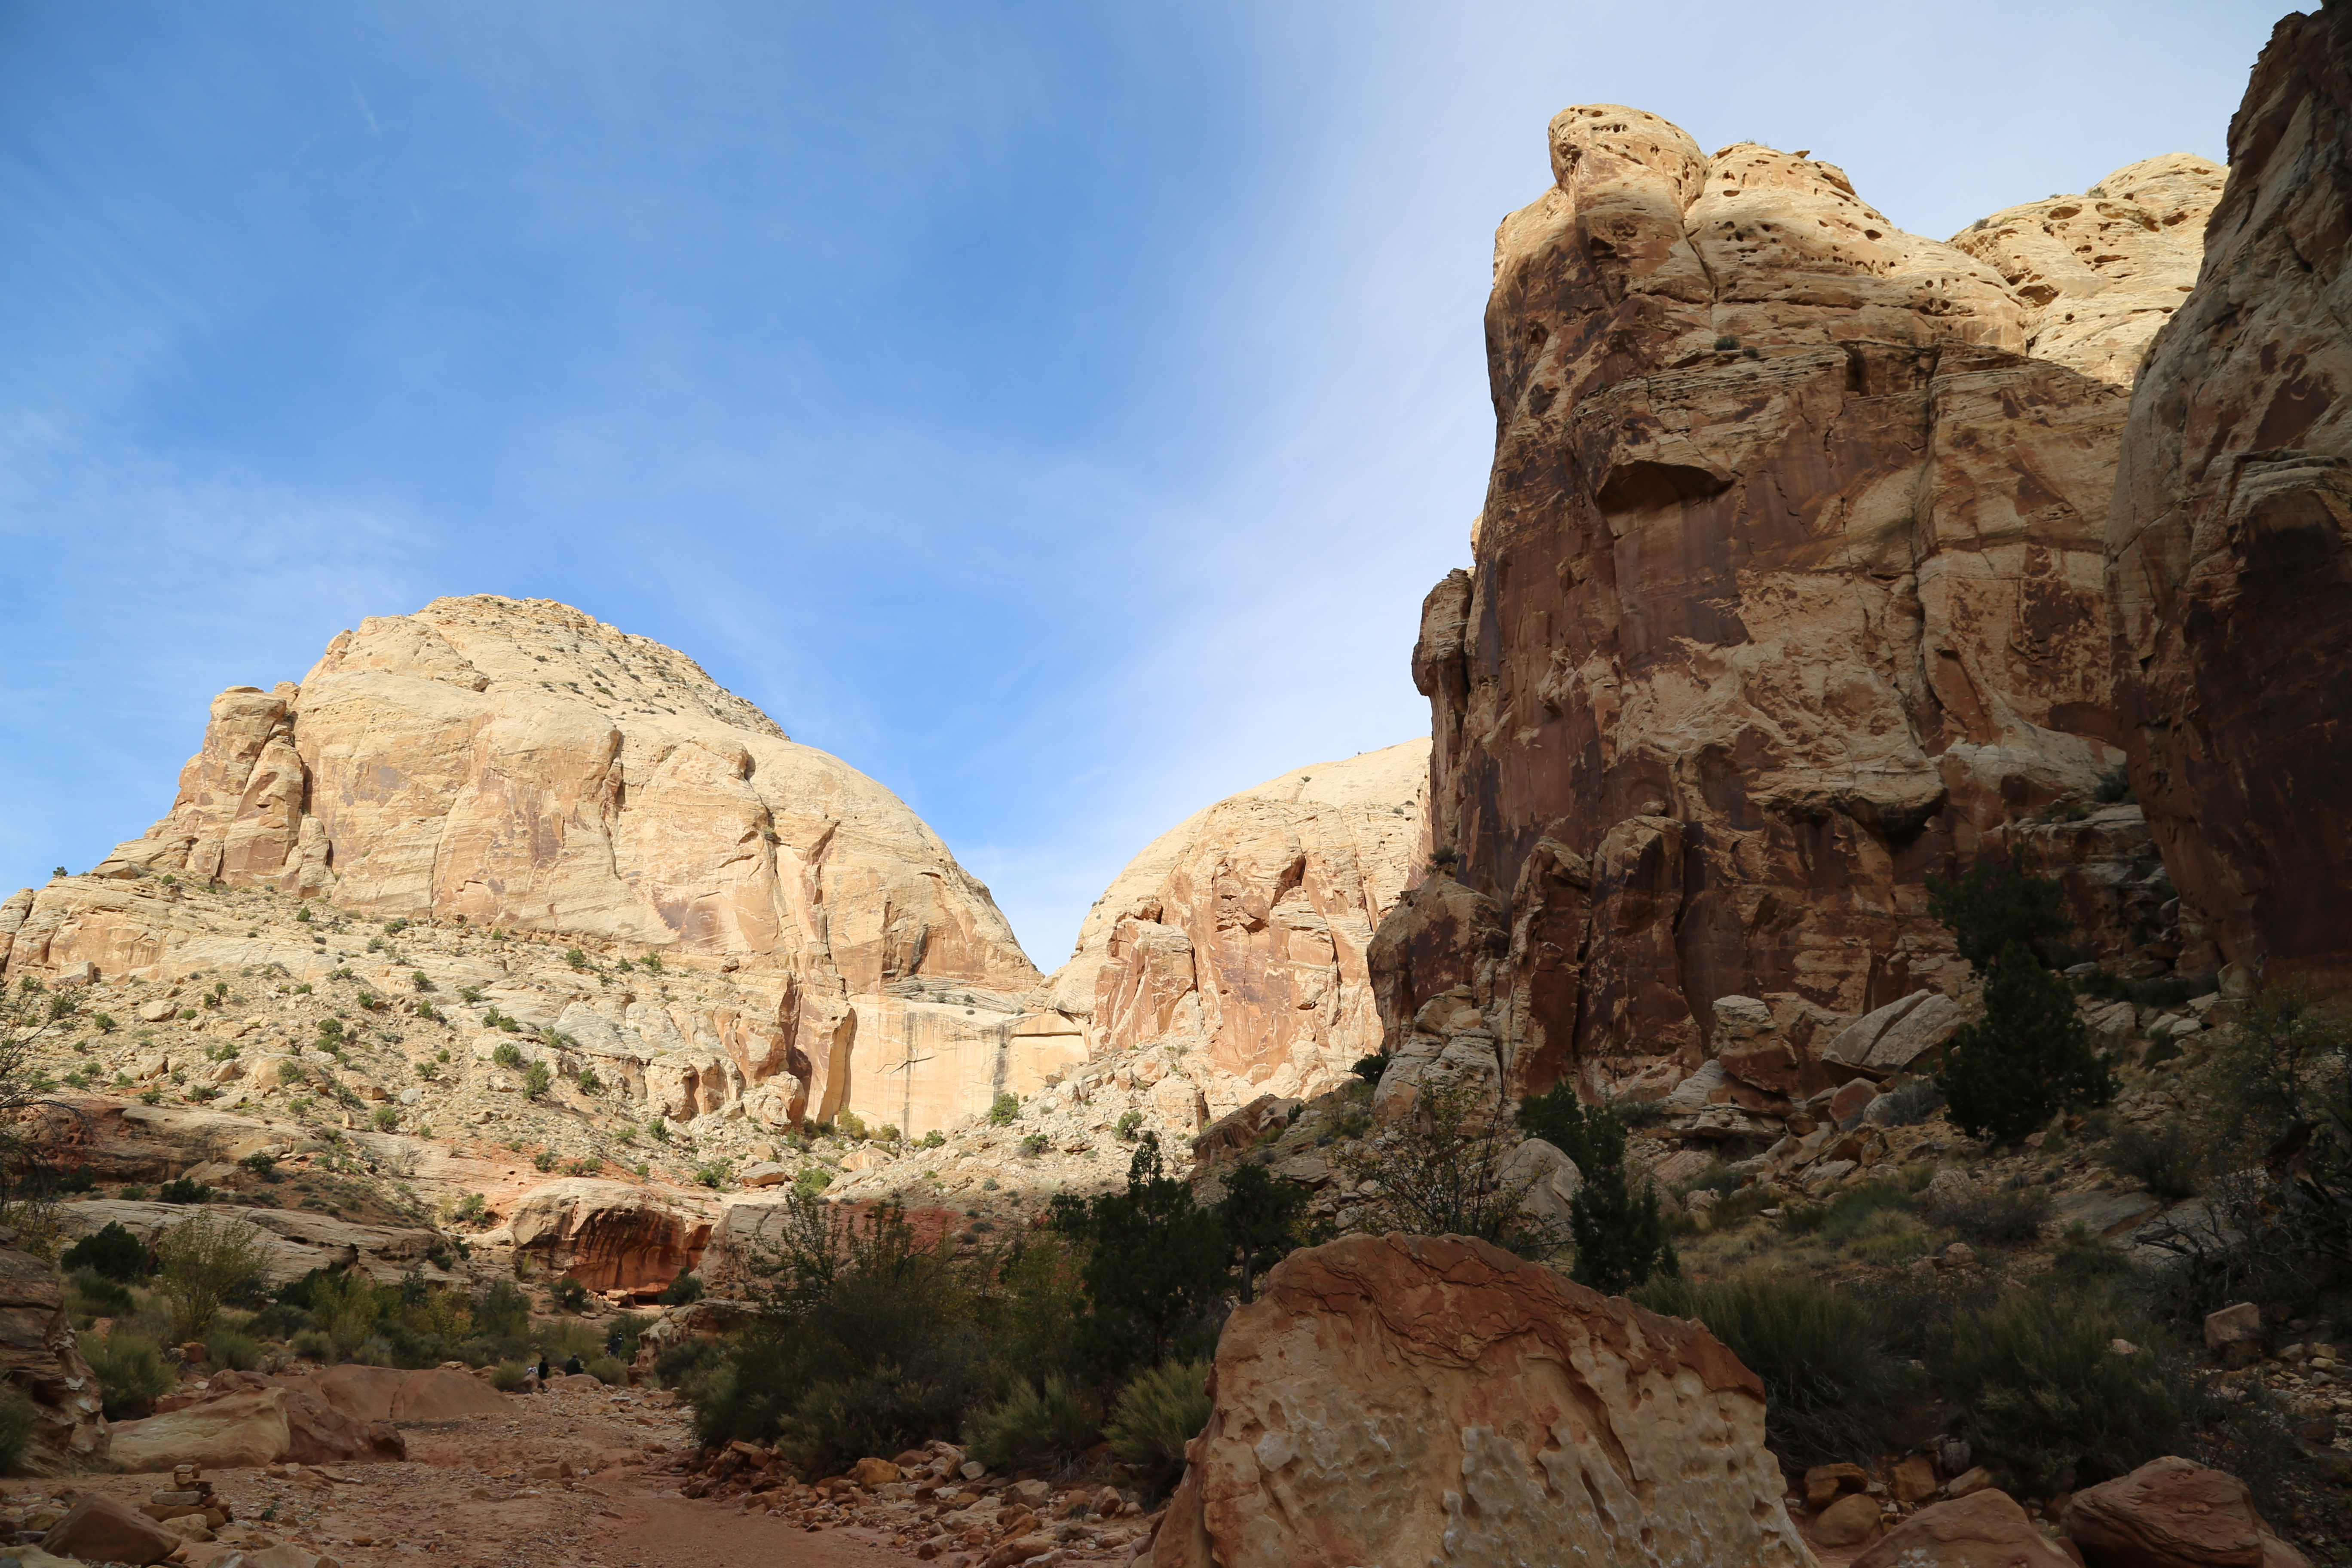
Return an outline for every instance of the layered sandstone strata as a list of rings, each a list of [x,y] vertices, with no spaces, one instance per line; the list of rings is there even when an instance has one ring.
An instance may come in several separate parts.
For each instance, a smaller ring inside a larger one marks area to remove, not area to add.
[[[163,880],[278,890],[350,916],[417,922],[417,942],[467,952],[442,994],[470,984],[482,1006],[562,1038],[561,1071],[592,1066],[677,1121],[737,1110],[757,1092],[771,1123],[856,1113],[916,1133],[974,1112],[1003,1088],[1028,1090],[1084,1045],[1067,1019],[1029,1017],[1024,1001],[1040,981],[987,891],[903,802],[832,756],[793,742],[756,707],[721,689],[686,656],[551,602],[482,596],[437,600],[414,616],[372,618],[337,637],[302,683],[224,692],[168,815],[85,877],[64,879],[0,907],[1,958],[11,974],[95,973],[169,982],[199,970],[275,963],[306,983],[325,980],[331,965],[278,951],[284,921],[237,936]],[[552,986],[508,986],[514,964],[481,937],[500,930],[577,945],[586,962]],[[672,997],[656,971],[703,994]]]
[[[1813,1560],[1784,1511],[1780,1466],[1765,1447],[1762,1384],[1701,1326],[1607,1298],[1474,1239],[1360,1236],[1292,1254],[1268,1275],[1260,1299],[1235,1310],[1220,1337],[1212,1380],[1213,1413],[1153,1542],[1153,1568],[1330,1568],[1364,1563],[1586,1562],[1659,1565],[1702,1562],[1806,1568]]]
[[[2337,5],[2281,20],[2231,126],[2229,188],[2210,220],[2203,273],[2155,345],[2134,397],[2106,537],[2113,562],[2117,699],[2135,784],[2180,894],[2222,958],[2331,989],[2352,984],[2352,925],[2342,910],[2352,862],[2345,810],[2352,763],[2352,13]]]
[[[1366,960],[1374,930],[1423,866],[1430,743],[1422,738],[1350,758],[1305,766],[1205,807],[1151,843],[1127,866],[1087,915],[1072,959],[1053,977],[1053,994],[1061,1013],[1086,1019],[1094,1054],[1124,1053],[1171,1038],[1195,1043],[1220,1075],[1266,1092],[1293,1096],[1324,1088],[1381,1043],[1381,1029]]]
[[[1854,1016],[1925,985],[1957,994],[1966,973],[1925,908],[1924,884],[2057,800],[2089,797],[2125,757],[2115,707],[2105,584],[2106,512],[2132,363],[2190,277],[2217,171],[2182,156],[2131,165],[2083,196],[2010,210],[1946,245],[1899,231],[1827,163],[1745,143],[1706,156],[1676,126],[1630,108],[1582,105],[1551,122],[1552,188],[1500,226],[1486,340],[1500,435],[1471,571],[1452,574],[1426,602],[1413,671],[1433,710],[1432,834],[1462,885],[1493,907],[1442,916],[1495,952],[1439,959],[1429,910],[1407,911],[1394,948],[1446,984],[1406,983],[1411,1006],[1486,968],[1469,992],[1515,1089],[1540,1088],[1594,1058],[1709,1047],[1717,997],[1767,997],[1780,1011]]]

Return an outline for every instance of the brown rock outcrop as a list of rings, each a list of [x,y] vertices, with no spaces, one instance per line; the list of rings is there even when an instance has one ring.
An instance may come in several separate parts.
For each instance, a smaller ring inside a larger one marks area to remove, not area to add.
[[[1422,738],[1347,759],[1307,765],[1205,807],[1151,843],[1124,868],[1086,917],[1073,957],[1052,979],[1054,999],[1062,1012],[1086,1020],[1094,1054],[1129,1051],[1173,1036],[1197,1040],[1220,1072],[1274,1095],[1311,1094],[1339,1079],[1358,1058],[1381,1047],[1381,1026],[1366,958],[1376,928],[1422,868],[1429,742]]]
[[[2174,1456],[2155,1459],[2122,1478],[2074,1493],[2064,1510],[2062,1524],[2090,1568],[2304,1568],[2305,1558],[2272,1533],[2252,1506],[2248,1488],[2239,1479]]]
[[[37,1474],[104,1463],[110,1449],[110,1429],[102,1412],[102,1393],[96,1375],[79,1352],[75,1332],[65,1309],[64,1285],[57,1271],[36,1257],[10,1246],[0,1246],[0,1375],[33,1402],[35,1440],[26,1449],[24,1465]]]
[[[60,1556],[94,1562],[146,1564],[160,1562],[185,1544],[185,1538],[167,1530],[124,1503],[101,1494],[81,1498],[41,1540],[42,1550]]]
[[[744,1105],[774,1124],[855,1112],[918,1133],[985,1108],[1001,1078],[1037,1083],[1013,1035],[1078,1037],[1075,1023],[1014,1027],[1039,980],[986,890],[895,795],[827,754],[794,743],[752,705],[720,689],[687,657],[552,602],[484,596],[436,600],[413,616],[372,618],[337,637],[302,683],[224,692],[168,815],[85,877],[62,878],[0,909],[7,971],[55,975],[86,963],[105,974],[168,979],[257,956],[158,888],[163,875],[295,893],[368,916],[536,933],[578,944],[596,961],[654,959],[721,994],[696,999],[618,992],[583,981],[573,1001],[521,1022],[570,1037],[568,1048],[675,1121]]]
[[[2004,1492],[1989,1489],[1958,1500],[1933,1504],[1908,1517],[1853,1561],[1853,1568],[2069,1568],[2074,1560],[2042,1536],[2020,1505]]]
[[[2008,837],[2019,818],[2063,797],[2086,797],[2123,756],[2112,697],[2104,538],[2131,361],[2189,273],[2210,167],[2176,156],[2117,172],[2122,194],[2012,209],[1948,245],[1903,233],[1861,199],[1833,164],[1744,143],[1706,157],[1680,129],[1642,111],[1607,105],[1568,109],[1550,126],[1554,186],[1499,227],[1486,338],[1499,439],[1470,572],[1452,574],[1426,600],[1413,673],[1433,708],[1432,836],[1463,883],[1494,899],[1511,940],[1483,1003],[1515,1091],[1542,1087],[1596,1057],[1713,1048],[1711,1003],[1735,994],[1851,1018],[1925,986],[1958,995],[1966,973],[1925,908],[1923,879]],[[2079,299],[2105,314],[2063,319]]]
[[[2134,398],[2106,531],[2113,573],[2117,697],[2135,786],[2182,900],[2210,937],[2204,952],[2333,989],[2352,984],[2352,928],[2340,908],[2352,864],[2343,810],[2352,750],[2352,14],[2334,5],[2280,21],[2230,129],[2230,184],[2208,225],[2205,266],[2195,289],[2156,342]]]
[[[1268,1275],[1259,1300],[1234,1311],[1220,1339],[1212,1383],[1213,1412],[1154,1542],[1154,1568],[1329,1568],[1371,1563],[1486,1562],[1726,1563],[1797,1568],[1812,1561],[1783,1510],[1779,1466],[1764,1446],[1761,1384],[1700,1326],[1605,1298],[1475,1240],[1392,1236],[1354,1237],[1294,1253]]]
[[[627,1184],[587,1178],[562,1178],[536,1187],[515,1202],[503,1233],[490,1233],[489,1241],[509,1240],[516,1249],[530,1254],[551,1270],[578,1279],[593,1290],[637,1290],[667,1286],[680,1270],[695,1267],[710,1240],[712,1219],[683,1210],[674,1200]]]

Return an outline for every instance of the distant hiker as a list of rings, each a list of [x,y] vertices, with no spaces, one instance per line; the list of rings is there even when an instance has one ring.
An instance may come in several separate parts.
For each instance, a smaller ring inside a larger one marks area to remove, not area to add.
[[[605,1345],[606,1355],[618,1360],[622,1354],[626,1338],[617,1327],[608,1336]]]
[[[536,1370],[539,1380],[542,1387],[546,1384],[551,1376],[552,1369],[549,1361],[543,1352],[535,1351],[538,1359]]]
[[[585,1372],[584,1365],[579,1354],[575,1352],[568,1357],[563,1368],[566,1374],[578,1374]]]

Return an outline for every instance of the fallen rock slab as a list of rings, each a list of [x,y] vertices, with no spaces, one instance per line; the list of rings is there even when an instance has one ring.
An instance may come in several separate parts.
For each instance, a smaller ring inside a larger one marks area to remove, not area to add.
[[[2021,1506],[2004,1491],[1986,1489],[1958,1500],[1933,1504],[1910,1516],[1854,1560],[1850,1568],[2072,1568],[2073,1560],[2042,1535]]]
[[[1261,1299],[1232,1315],[1220,1339],[1212,1381],[1213,1414],[1153,1543],[1153,1568],[1345,1568],[1349,1564],[1451,1563],[1741,1563],[1744,1568],[1811,1568],[1812,1559],[1782,1507],[1780,1470],[1764,1445],[1762,1384],[1701,1326],[1601,1296],[1480,1241],[1395,1235],[1351,1237],[1294,1253],[1268,1275]]]
[[[2308,1568],[2305,1557],[2273,1535],[2253,1508],[2249,1489],[2238,1479],[2178,1457],[2163,1457],[2144,1465],[2126,1476],[2075,1493],[2063,1511],[2062,1524],[2090,1568]]]
[[[168,1470],[185,1463],[223,1469],[274,1463],[286,1457],[293,1442],[285,1392],[276,1387],[238,1391],[183,1410],[112,1426],[110,1458],[117,1468],[133,1472]]]

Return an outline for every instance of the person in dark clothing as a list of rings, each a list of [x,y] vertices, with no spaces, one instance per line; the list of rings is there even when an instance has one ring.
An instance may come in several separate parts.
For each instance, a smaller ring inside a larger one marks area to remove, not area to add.
[[[562,1368],[566,1374],[575,1374],[583,1373],[585,1369],[581,1357],[575,1352],[568,1357]]]
[[[617,1360],[622,1356],[626,1336],[616,1327],[608,1337],[605,1345],[606,1355]]]
[[[552,1375],[551,1365],[545,1354],[541,1352],[536,1371],[542,1388]]]

